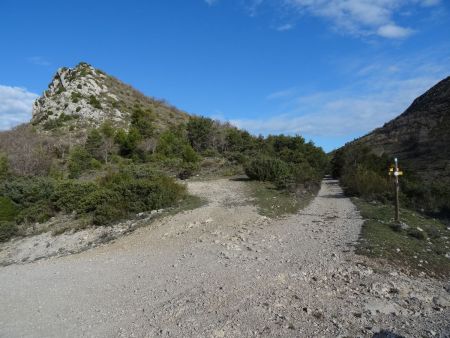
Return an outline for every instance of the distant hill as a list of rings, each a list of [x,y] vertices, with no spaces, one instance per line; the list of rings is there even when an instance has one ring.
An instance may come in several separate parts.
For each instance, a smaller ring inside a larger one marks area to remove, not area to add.
[[[380,128],[357,140],[350,144],[359,144],[367,146],[378,155],[386,154],[390,157],[398,157],[401,167],[413,171],[423,179],[427,181],[438,179],[450,181],[450,77],[447,77],[416,99],[406,111]]]
[[[384,202],[393,198],[392,182],[388,178],[387,172],[388,166],[393,164],[394,157],[398,157],[400,169],[405,173],[400,181],[402,202],[405,206],[450,220],[450,76],[437,84],[415,100],[407,110],[396,118],[370,133],[348,144],[332,153],[332,171],[334,176],[339,178],[346,192],[351,195],[362,197],[368,200],[378,200]]]
[[[74,130],[85,129],[98,126],[105,120],[110,120],[118,127],[128,127],[132,111],[137,108],[153,111],[155,128],[164,129],[170,126],[180,124],[188,121],[189,115],[163,101],[148,97],[128,85],[98,69],[82,61],[74,68],[63,67],[57,71],[48,88],[34,103],[31,123],[42,131],[63,131],[67,129]]]

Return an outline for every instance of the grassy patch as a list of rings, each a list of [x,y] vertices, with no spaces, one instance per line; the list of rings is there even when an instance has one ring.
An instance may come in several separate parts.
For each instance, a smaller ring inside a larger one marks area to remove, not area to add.
[[[450,250],[450,245],[449,241],[450,233],[443,224],[436,220],[406,209],[401,209],[401,221],[409,227],[404,229],[394,223],[393,219],[394,211],[392,206],[376,203],[370,203],[354,197],[353,201],[360,211],[362,216],[366,220],[362,228],[361,237],[357,249],[357,253],[372,257],[382,258],[398,266],[402,269],[412,272],[424,272],[432,276],[445,277],[450,275],[450,259],[445,256]]]
[[[6,222],[13,221],[15,218],[17,214],[17,209],[13,202],[8,198],[6,197],[0,196],[0,222]]]
[[[193,210],[207,204],[207,201],[197,196],[189,195],[188,195],[176,205],[168,210],[167,213],[163,213],[163,214],[168,215],[174,215],[181,212],[186,211]]]
[[[290,214],[294,214],[307,205],[311,201],[314,196],[313,194],[307,194],[300,197],[293,193],[283,190],[277,189],[273,183],[256,181],[247,181],[246,183],[250,190],[251,195],[254,199],[254,203],[258,208],[259,213],[264,216],[275,218],[281,217]]]

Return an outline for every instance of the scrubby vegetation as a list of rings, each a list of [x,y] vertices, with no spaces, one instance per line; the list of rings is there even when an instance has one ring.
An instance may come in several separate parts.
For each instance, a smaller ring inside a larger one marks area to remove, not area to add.
[[[357,247],[357,253],[388,260],[408,272],[425,272],[431,275],[448,278],[450,271],[450,260],[445,256],[448,252],[450,232],[442,223],[438,221],[407,209],[401,209],[402,220],[407,226],[403,227],[393,221],[393,207],[379,202],[369,202],[355,197],[354,202],[366,220],[363,226],[360,242]]]
[[[74,214],[78,217],[89,217],[94,225],[107,225],[139,212],[164,208],[170,206],[185,196],[185,187],[178,184],[172,179],[145,167],[131,165],[114,172],[110,172],[91,181],[83,181],[71,179],[55,179],[48,177],[10,177],[0,183],[0,203],[1,207],[0,222],[2,226],[2,240],[7,239],[8,235],[14,234],[12,223],[29,225],[44,222],[60,213]]]
[[[251,179],[266,182],[276,188],[280,198],[294,199],[297,191],[314,190],[327,167],[327,158],[323,151],[299,136],[283,136],[255,137],[246,132],[204,117],[193,117],[187,122],[162,131],[155,127],[155,113],[151,110],[136,106],[131,115],[129,127],[125,129],[115,127],[111,122],[107,121],[97,128],[92,128],[83,134],[56,134],[46,135],[36,132],[32,126],[21,126],[12,131],[0,134],[0,177],[0,202],[3,210],[0,216],[2,241],[15,234],[24,233],[23,229],[59,215],[69,215],[95,225],[108,225],[140,212],[170,207],[186,196],[185,187],[175,182],[176,177],[183,179],[206,173],[217,175],[230,175],[246,172]],[[65,123],[65,117],[59,118],[56,123]]]
[[[400,180],[400,223],[394,221],[394,184],[393,177],[388,176],[388,171],[394,160],[386,156],[378,156],[372,153],[369,148],[355,144],[351,144],[336,151],[332,160],[332,174],[339,179],[347,195],[354,196],[354,201],[365,220],[362,230],[358,252],[362,254],[385,259],[410,271],[422,271],[432,275],[445,276],[450,273],[450,264],[446,256],[449,246],[449,232],[443,223],[448,222],[448,213],[450,202],[448,186],[428,183],[418,179],[411,170],[404,170],[404,175]],[[440,221],[435,219],[436,215],[440,217]]]
[[[257,207],[260,214],[271,218],[277,218],[296,213],[310,202],[314,197],[316,191],[306,191],[302,194],[297,194],[285,189],[280,189],[270,182],[248,181],[247,185],[253,198],[254,203]]]
[[[355,144],[351,144],[336,151],[331,161],[333,176],[340,179],[346,193],[352,196],[360,197],[370,201],[375,200],[385,203],[391,203],[393,199],[393,178],[388,176],[388,169],[393,163],[393,158],[389,158],[387,155],[379,156],[373,154],[369,148]],[[450,186],[444,181],[427,181],[420,178],[410,168],[405,168],[404,173],[400,180],[400,193],[401,205],[435,217],[448,220],[450,216]]]

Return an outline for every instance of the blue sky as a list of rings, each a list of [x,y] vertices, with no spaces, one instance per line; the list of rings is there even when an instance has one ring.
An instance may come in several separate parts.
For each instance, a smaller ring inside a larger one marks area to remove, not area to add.
[[[85,61],[117,77],[148,95],[163,98],[187,112],[229,121],[256,134],[282,133],[303,135],[328,151],[368,132],[401,113],[413,99],[441,79],[450,75],[450,5],[444,0],[218,0],[39,1],[2,0],[0,4],[0,129],[7,129],[30,118],[32,101],[45,90],[57,68]]]

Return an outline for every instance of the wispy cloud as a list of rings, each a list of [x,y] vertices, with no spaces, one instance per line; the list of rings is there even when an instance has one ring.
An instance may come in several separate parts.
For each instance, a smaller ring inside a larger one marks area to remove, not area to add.
[[[283,99],[291,97],[296,94],[296,88],[290,88],[286,89],[274,92],[269,94],[267,97],[268,100]]]
[[[275,29],[278,31],[282,32],[292,30],[295,26],[292,24],[286,24],[279,26]]]
[[[37,94],[28,91],[24,88],[0,85],[0,130],[4,130],[9,129],[17,125],[30,120],[32,108],[32,103],[38,98]]]
[[[31,63],[35,65],[44,66],[50,66],[51,64],[49,61],[44,58],[40,56],[31,56],[33,57],[28,57],[27,60],[30,64]]]
[[[388,24],[386,25],[380,26],[377,31],[377,34],[382,37],[394,39],[405,38],[409,36],[414,32],[412,29],[408,28],[401,27],[394,24]]]
[[[440,4],[441,0],[335,0],[331,1],[327,0],[273,0],[269,1],[257,0],[243,0],[245,7],[251,16],[255,16],[258,12],[258,8],[264,6],[271,6],[288,14],[294,20],[297,16],[297,20],[306,15],[318,17],[327,20],[338,32],[359,36],[377,36],[388,39],[402,39],[406,38],[415,32],[416,28],[407,27],[398,23],[398,18],[411,11],[425,7],[436,7]],[[295,27],[293,23],[279,25],[276,30],[283,31],[289,30]],[[204,0],[209,4],[214,3],[219,0]]]
[[[220,1],[218,0],[204,0],[207,5],[212,6],[218,3]]]
[[[279,112],[276,116],[257,119],[236,119],[231,122],[256,134],[282,133],[293,134],[297,133],[314,137],[338,137],[347,135],[364,134],[375,128],[379,127],[404,111],[416,97],[420,95],[444,77],[450,75],[450,57],[433,60],[430,55],[394,62],[385,62],[377,60],[373,63],[359,65],[360,71],[348,69],[353,75],[353,84],[336,90],[322,91],[313,92],[309,94],[301,93],[296,88],[291,88],[270,94],[267,99],[277,99]],[[432,60],[424,63],[424,59]]]

